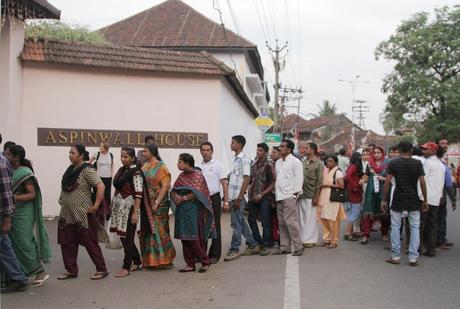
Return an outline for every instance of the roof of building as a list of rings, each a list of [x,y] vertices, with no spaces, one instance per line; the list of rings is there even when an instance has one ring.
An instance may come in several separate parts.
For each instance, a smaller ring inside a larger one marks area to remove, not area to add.
[[[210,54],[206,52],[194,53],[155,49],[156,50],[134,47],[127,47],[108,45],[99,45],[70,41],[47,41],[43,40],[27,39],[20,57],[23,61],[55,63],[71,65],[78,65],[90,67],[97,67],[143,71],[188,74],[196,74],[206,76],[223,76],[230,84],[234,90],[252,114],[257,117],[258,112],[253,105],[236,76],[235,72]]]
[[[28,19],[60,19],[61,11],[52,5],[46,0],[13,0],[9,1],[1,1],[1,11],[2,15],[6,12],[15,16],[23,20]]]
[[[310,132],[318,128],[326,125],[330,123],[334,119],[338,116],[322,117],[318,117],[307,120],[296,114],[288,114],[282,121],[282,127],[283,131],[288,131],[295,127],[298,121],[298,125],[297,127],[299,132],[303,133],[304,132]]]
[[[181,46],[188,47],[255,47],[256,45],[248,40],[229,30],[224,28],[219,24],[211,20],[180,0],[168,0],[160,4],[135,15],[103,28],[99,30],[105,37],[107,41],[117,45],[124,45],[144,47],[177,47]]]

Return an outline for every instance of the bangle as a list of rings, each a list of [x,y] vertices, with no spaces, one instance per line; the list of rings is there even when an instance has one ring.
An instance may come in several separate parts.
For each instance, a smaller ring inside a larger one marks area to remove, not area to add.
[[[183,197],[184,201],[187,201],[187,196],[185,194]]]
[[[159,201],[157,200],[155,200],[154,204],[159,204]]]

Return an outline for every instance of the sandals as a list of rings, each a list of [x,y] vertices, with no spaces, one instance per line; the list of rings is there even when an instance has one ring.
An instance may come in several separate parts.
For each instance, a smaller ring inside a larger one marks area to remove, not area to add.
[[[360,241],[361,246],[362,245],[366,245],[368,242],[368,238],[367,237],[363,237]]]
[[[63,273],[56,278],[59,280],[65,280],[73,278],[76,278],[77,276],[76,274],[72,274],[68,272],[65,272]]]
[[[142,264],[138,265],[133,264],[130,269],[130,272],[139,271],[143,270],[142,269]]]
[[[121,270],[115,274],[114,273],[114,277],[119,278],[123,278],[128,276],[129,274],[130,276],[130,272],[128,270],[124,269]]]
[[[336,243],[331,243],[326,247],[329,249],[333,249],[337,248],[338,244]]]
[[[347,241],[357,241],[357,237],[356,239],[353,235],[344,235],[344,240]]]
[[[187,267],[184,268],[179,270],[180,273],[194,272],[195,270],[195,268]],[[200,271],[201,273],[201,268]]]
[[[201,265],[203,266],[199,269],[199,273],[204,273],[209,269],[210,265]]]
[[[318,246],[323,247],[327,247],[332,243],[328,242],[323,242]]]
[[[109,273],[107,272],[97,272],[92,276],[89,278],[92,280],[99,280],[104,278],[107,277]]]
[[[45,276],[41,279],[35,279],[31,285],[29,286],[34,287],[38,287],[42,286],[45,282],[46,280],[50,278],[50,275],[49,274],[45,274]]]

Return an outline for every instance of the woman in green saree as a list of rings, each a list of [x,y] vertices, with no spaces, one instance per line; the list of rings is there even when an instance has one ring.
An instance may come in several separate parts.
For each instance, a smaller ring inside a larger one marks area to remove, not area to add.
[[[42,205],[42,199],[40,189],[29,160],[25,159],[25,151],[23,147],[19,145],[15,145],[10,147],[5,151],[5,155],[10,162],[14,170],[13,175],[13,192],[15,196],[15,212],[12,218],[12,225],[10,233],[13,247],[22,270],[29,276],[35,275],[35,278],[31,286],[36,287],[41,286],[49,277],[42,264],[50,261],[51,253],[47,231],[43,220]]]

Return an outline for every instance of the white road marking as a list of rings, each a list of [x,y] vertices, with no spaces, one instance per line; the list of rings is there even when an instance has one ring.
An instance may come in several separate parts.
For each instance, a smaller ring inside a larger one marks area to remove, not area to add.
[[[284,309],[301,309],[300,298],[299,270],[299,258],[296,256],[289,255],[286,256],[286,267],[285,280],[284,303]]]

